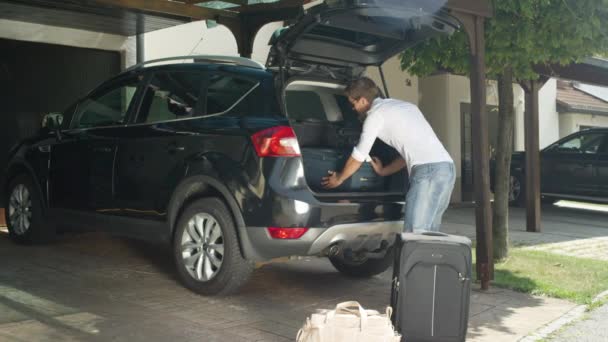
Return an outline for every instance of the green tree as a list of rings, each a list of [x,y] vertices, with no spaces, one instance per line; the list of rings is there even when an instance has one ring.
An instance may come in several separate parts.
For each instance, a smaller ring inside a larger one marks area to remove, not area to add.
[[[498,260],[508,256],[508,202],[511,155],[513,148],[514,112],[513,105],[513,83],[535,80],[540,76],[534,72],[534,66],[541,64],[569,64],[585,57],[599,54],[606,55],[608,51],[608,0],[491,0],[495,15],[486,21],[485,28],[487,78],[497,80],[499,93],[499,124],[496,152],[496,174],[494,186],[495,196],[493,211],[493,224],[494,258]],[[405,51],[401,54],[401,64],[403,69],[417,76],[426,76],[438,70],[446,70],[458,74],[468,74],[470,65],[468,41],[465,33],[461,30],[450,36],[430,40]]]

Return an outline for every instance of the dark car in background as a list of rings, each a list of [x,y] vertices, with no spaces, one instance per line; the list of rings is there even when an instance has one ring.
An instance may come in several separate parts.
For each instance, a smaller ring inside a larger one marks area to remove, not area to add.
[[[553,202],[559,199],[566,199],[597,202],[608,202],[608,128],[593,128],[574,133],[561,139],[545,148],[540,152],[541,180],[541,194],[544,201]],[[525,204],[525,152],[517,152],[512,155],[509,201],[513,204],[521,206]]]
[[[295,255],[327,256],[339,271],[352,276],[370,276],[386,270],[393,261],[387,252],[395,234],[403,230],[404,174],[398,174],[370,187],[365,184],[371,179],[355,174],[358,186],[332,192],[319,187],[321,180],[304,171],[322,168],[323,153],[348,155],[361,131],[361,124],[342,92],[346,83],[370,66],[377,66],[404,49],[432,36],[453,33],[459,26],[449,14],[418,3],[410,9],[399,1],[383,1],[382,8],[371,1],[336,1],[310,9],[298,22],[273,38],[267,66],[243,58],[214,56],[181,57],[133,67],[98,87],[64,112],[46,116],[46,128],[37,136],[22,142],[12,150],[5,188],[6,219],[11,239],[21,243],[47,241],[57,229],[96,229],[141,239],[171,243],[177,270],[183,284],[196,292],[209,295],[231,293],[245,283],[254,267],[254,262]],[[373,152],[389,163],[397,154],[378,141]],[[304,149],[316,158],[307,158]]]

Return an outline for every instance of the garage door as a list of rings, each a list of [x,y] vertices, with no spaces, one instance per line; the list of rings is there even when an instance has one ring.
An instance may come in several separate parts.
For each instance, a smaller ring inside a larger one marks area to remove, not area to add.
[[[103,81],[120,71],[121,61],[119,52],[88,49],[47,44],[0,39],[0,110],[0,184],[4,184],[4,171],[6,167],[8,149],[18,140],[37,133],[42,118],[45,113],[64,110],[74,101]]]

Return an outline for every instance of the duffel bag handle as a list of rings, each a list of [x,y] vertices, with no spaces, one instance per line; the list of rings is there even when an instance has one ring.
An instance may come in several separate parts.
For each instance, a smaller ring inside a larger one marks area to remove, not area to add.
[[[362,331],[366,325],[367,327],[367,313],[365,309],[361,306],[359,302],[355,301],[346,301],[348,302],[343,302],[336,305],[335,312],[337,314],[354,314],[360,318],[360,328]]]

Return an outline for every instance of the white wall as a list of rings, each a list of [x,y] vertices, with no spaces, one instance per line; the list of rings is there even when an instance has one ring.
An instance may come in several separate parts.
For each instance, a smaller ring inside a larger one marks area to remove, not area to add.
[[[580,130],[581,126],[602,127],[608,127],[608,116],[600,115],[587,114],[575,113],[559,113],[559,138],[562,138],[572,133],[576,132]]]
[[[258,32],[254,41],[254,45],[253,49],[252,58],[253,59],[265,65],[267,59],[270,48],[268,44],[270,39],[275,31],[283,26],[283,22],[275,22],[267,24],[261,28]]]
[[[559,139],[560,130],[559,123],[559,119],[556,107],[557,89],[556,79],[551,79],[539,90],[539,142],[540,150]]]
[[[525,149],[524,117],[525,109],[525,93],[523,89],[518,85],[514,85],[514,97],[515,115],[514,138],[514,151],[524,151]]]
[[[461,103],[470,103],[470,83],[467,77],[448,74],[442,74],[425,78],[420,80],[420,108],[424,112],[436,133],[445,146],[452,157],[455,161],[458,175],[460,178],[461,144]],[[495,82],[488,82],[486,87],[487,99],[487,104],[496,106],[498,103],[498,96]]]
[[[398,55],[385,62],[382,66],[390,97],[406,101],[418,105],[419,101],[419,83],[417,77],[409,75],[408,73],[401,70],[400,59]],[[380,88],[384,91],[380,74],[377,67],[369,67],[366,71],[366,75],[375,81]]]
[[[235,38],[231,32],[227,27],[221,25],[211,28],[207,28],[205,21],[199,21],[155,31],[145,34],[145,59],[148,60],[175,56],[198,55],[219,55],[238,56],[238,50]],[[265,25],[258,33],[254,42],[252,58],[264,64],[269,50],[268,42],[273,32],[282,26],[282,21]]]
[[[419,80],[420,101],[419,106],[436,133],[454,160],[457,173],[457,178],[452,201],[461,201],[461,169],[462,165],[461,146],[461,103],[470,104],[470,82],[467,77],[448,74],[441,74],[424,78]],[[523,91],[519,86],[513,84],[516,124],[516,132],[515,136],[516,142],[524,138],[518,139],[517,125],[522,121],[524,108]],[[487,81],[486,88],[487,105],[498,106],[498,93],[496,81]]]

